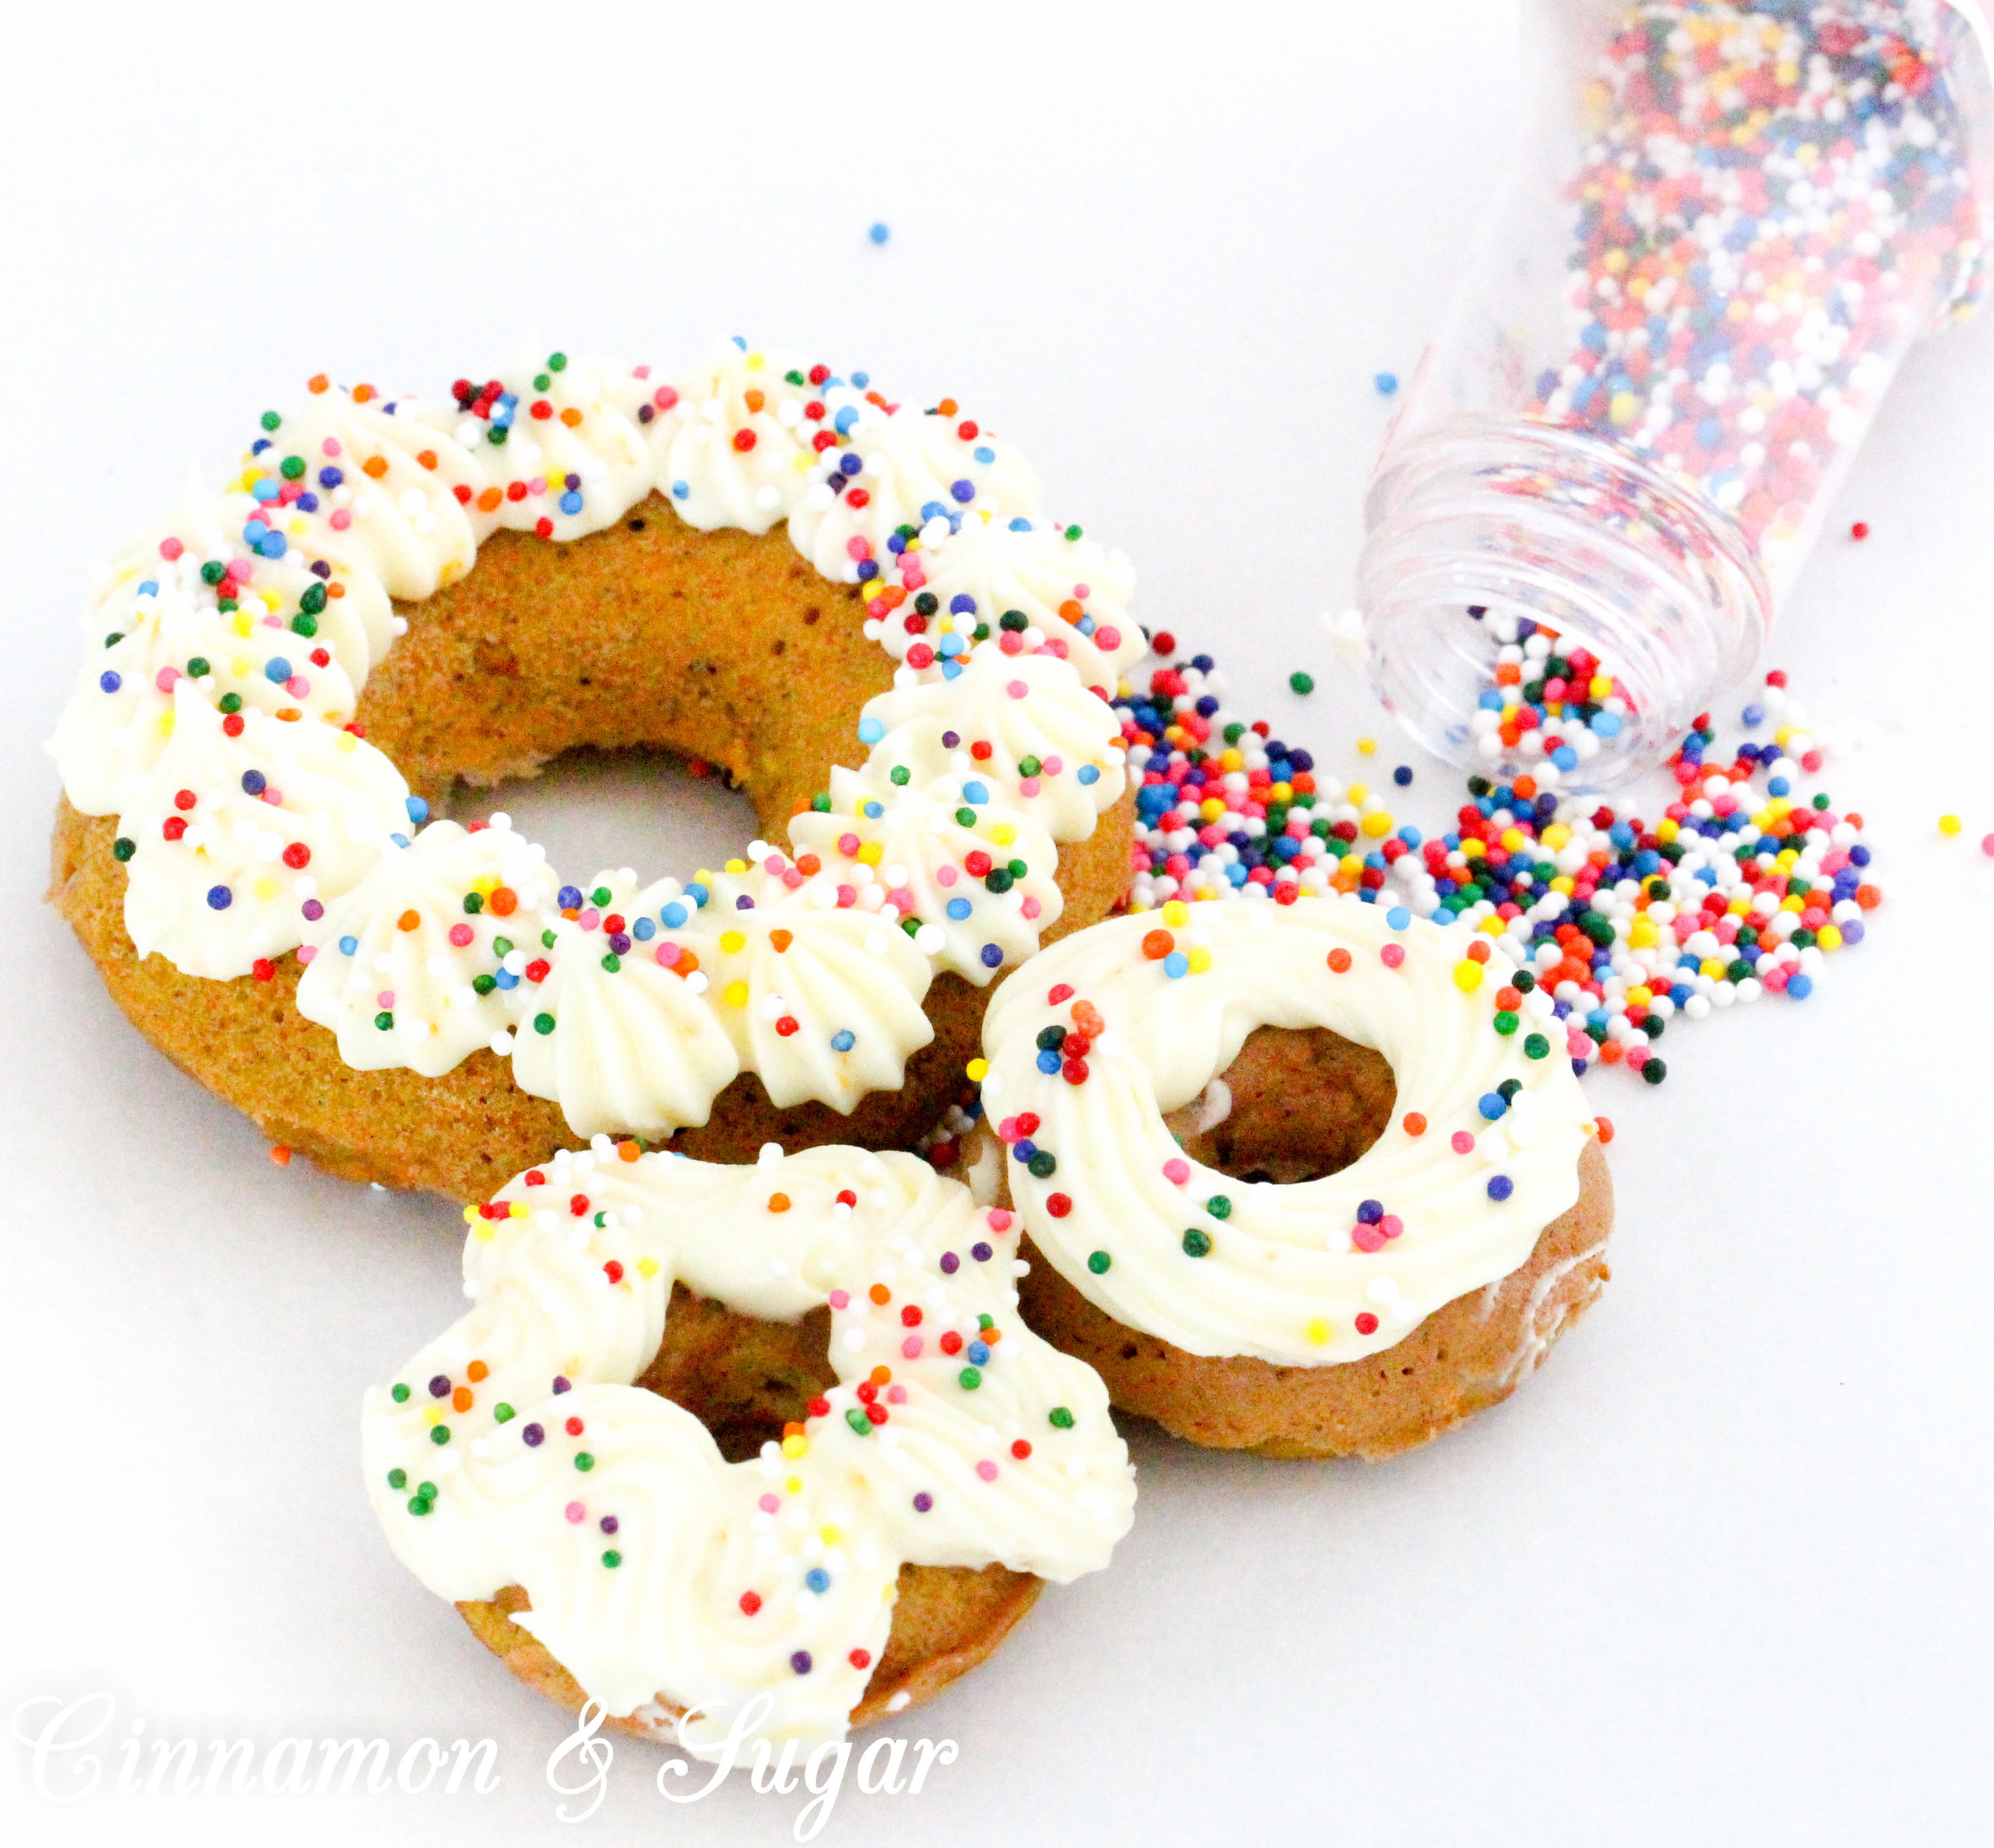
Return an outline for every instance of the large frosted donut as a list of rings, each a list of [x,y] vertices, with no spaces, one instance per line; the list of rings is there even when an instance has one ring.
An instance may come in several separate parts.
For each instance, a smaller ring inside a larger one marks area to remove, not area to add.
[[[743,1702],[770,1696],[760,1733],[773,1739],[824,1737],[933,1691],[995,1646],[1044,1579],[1065,1582],[1101,1567],[1133,1519],[1134,1479],[1097,1375],[1033,1336],[1017,1315],[1016,1222],[911,1156],[830,1146],[728,1168],[608,1142],[520,1176],[467,1214],[466,1316],[365,1400],[363,1454],[368,1489],[392,1547],[433,1592],[460,1602],[473,1628],[530,1681],[568,1701],[591,1696],[632,1731],[666,1731],[687,1707],[703,1706],[724,1734]],[[730,1462],[690,1405],[701,1409],[742,1460]],[[789,1415],[754,1451],[757,1419]]]
[[[1598,1294],[1612,1208],[1597,1129],[1561,1045],[1539,1030],[1549,998],[1492,960],[1486,939],[1351,901],[1312,899],[1292,906],[1183,906],[1095,925],[1042,953],[995,998],[985,1019],[987,1139],[974,1176],[984,1197],[1015,1206],[1038,1253],[1025,1299],[1034,1328],[1101,1370],[1117,1403],[1201,1443],[1287,1455],[1384,1454],[1414,1445],[1508,1393]]]
[[[270,414],[239,473],[114,555],[92,604],[93,653],[53,741],[66,791],[57,828],[55,894],[129,1014],[164,1051],[284,1141],[346,1174],[477,1196],[498,1177],[599,1131],[668,1138],[706,1156],[745,1160],[763,1142],[911,1139],[960,1080],[990,984],[1050,935],[1105,914],[1128,881],[1127,777],[1108,692],[1144,644],[1126,614],[1127,562],[1046,518],[1030,470],[953,404],[904,410],[850,378],[734,346],[678,379],[548,359],[430,402],[313,385],[302,411]],[[665,745],[727,766],[755,797],[765,836],[723,868],[653,882],[626,869],[570,885],[516,831],[422,821],[453,784],[521,775],[578,745]]]

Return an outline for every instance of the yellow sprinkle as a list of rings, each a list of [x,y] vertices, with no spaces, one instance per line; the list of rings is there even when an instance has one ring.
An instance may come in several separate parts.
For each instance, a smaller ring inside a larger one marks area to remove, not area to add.
[[[240,639],[246,639],[251,635],[252,625],[252,619],[246,611],[238,611],[231,617],[231,622],[234,632]]]
[[[1550,888],[1562,895],[1568,896],[1574,890],[1575,882],[1570,876],[1561,875],[1548,882]]]
[[[785,1485],[785,1491],[791,1494],[801,1494],[804,1485],[801,1478],[792,1476],[786,1480]]]
[[[1182,903],[1173,898],[1164,903],[1162,913],[1164,921],[1171,927],[1181,926],[1186,922],[1189,916],[1188,909]]]
[[[439,1408],[433,1405],[425,1410],[425,1424],[432,1428],[442,1421],[442,1413]]]
[[[1594,676],[1589,684],[1588,691],[1592,699],[1601,701],[1612,695],[1614,690],[1614,681],[1610,675],[1599,674]]]
[[[657,1276],[660,1267],[655,1258],[647,1255],[638,1259],[637,1268],[640,1274],[647,1279]]]
[[[1564,823],[1553,822],[1545,829],[1541,838],[1543,846],[1555,851],[1568,843],[1570,839],[1570,831]]]
[[[1645,918],[1639,918],[1632,922],[1629,928],[1629,942],[1631,948],[1652,948],[1658,942],[1658,931],[1656,924]]]
[[[746,1006],[749,992],[748,985],[745,981],[737,980],[727,984],[724,991],[723,998],[727,1005],[738,1008]]]
[[[1700,972],[1704,976],[1713,980],[1721,979],[1724,977],[1727,966],[1721,956],[1713,956],[1704,959],[1700,966]]]
[[[1482,965],[1471,959],[1464,961],[1457,966],[1453,973],[1455,985],[1464,992],[1473,992],[1481,986],[1484,973]]]
[[[1823,926],[1817,935],[1817,945],[1824,951],[1834,950],[1841,947],[1843,941],[1841,934],[1838,928],[1831,924]]]
[[[487,874],[480,875],[472,882],[472,889],[482,897],[488,897],[498,889],[501,882],[496,876]]]
[[[878,866],[883,856],[883,844],[878,842],[868,842],[862,844],[857,857],[860,863],[870,866]],[[1002,829],[1001,832],[1007,839],[1012,831],[1008,827]],[[993,830],[993,839],[998,835],[999,830]]]
[[[1652,991],[1644,984],[1638,984],[1627,991],[1626,999],[1629,1005],[1645,1007],[1651,1004],[1654,998]]]
[[[990,827],[988,837],[995,845],[1009,846],[1016,839],[1016,827],[1011,823],[998,823]],[[883,849],[876,843],[868,843],[865,848],[862,848],[859,857],[865,861],[870,854],[872,863],[876,863]]]
[[[1365,816],[1361,824],[1362,832],[1369,837],[1380,838],[1390,833],[1393,827],[1393,818],[1389,812],[1379,811]]]
[[[360,741],[351,732],[342,730],[336,734],[334,741],[336,748],[343,752],[350,752],[355,749]]]
[[[1203,948],[1194,948],[1187,953],[1187,962],[1189,972],[1193,974],[1202,973],[1209,970],[1212,965],[1212,956],[1209,949]]]
[[[467,1206],[463,1209],[463,1217],[467,1225],[476,1225],[479,1221],[479,1215],[475,1206]]]
[[[1347,798],[1352,804],[1361,804],[1367,800],[1369,794],[1368,785],[1362,783],[1353,783],[1348,786],[1346,793]]]
[[[275,898],[278,891],[277,883],[274,879],[266,876],[256,881],[252,889],[254,895],[259,899],[268,901]]]
[[[1942,835],[1950,837],[1958,835],[1961,832],[1962,824],[1960,816],[1952,814],[1945,814],[1939,818],[1938,826]]]
[[[748,354],[744,363],[748,369],[759,369],[765,364],[766,356],[763,352],[758,351]]]
[[[1231,748],[1222,753],[1218,762],[1222,772],[1229,773],[1237,772],[1243,768],[1243,756],[1236,748]]]
[[[781,1446],[784,1456],[792,1459],[799,1459],[807,1452],[809,1440],[799,1434],[794,1434],[783,1438]]]
[[[1485,845],[1479,839],[1471,838],[1463,841],[1461,850],[1464,857],[1471,860],[1484,857],[1486,852]]]
[[[820,1530],[819,1536],[826,1547],[836,1546],[840,1539],[840,1531],[836,1526],[826,1526]]]
[[[744,949],[746,939],[744,934],[737,931],[729,931],[723,934],[720,941],[720,947],[726,954],[738,954]]]
[[[1199,812],[1203,820],[1207,822],[1216,822],[1225,811],[1225,803],[1216,797],[1205,798],[1199,805]]]
[[[738,875],[744,873],[748,870],[747,863],[744,859],[731,859],[725,863],[725,869],[729,874]]]
[[[1525,838],[1520,830],[1512,828],[1504,831],[1501,837],[1501,843],[1507,852],[1514,853],[1524,844]]]
[[[1749,913],[1753,909],[1751,899],[1746,896],[1733,899],[1727,907],[1728,913],[1732,916],[1742,917]]]
[[[172,709],[169,708],[161,711],[157,721],[157,728],[161,737],[170,736],[174,730],[175,715]]]
[[[489,1222],[478,1221],[473,1225],[472,1230],[474,1238],[481,1242],[489,1241],[495,1236],[495,1227]]]
[[[988,1060],[980,1058],[971,1060],[965,1068],[966,1075],[971,1082],[980,1083],[988,1074],[989,1068]]]
[[[1377,749],[1376,740],[1369,737],[1358,738],[1356,743],[1356,748],[1360,755],[1367,757],[1375,755]]]
[[[1306,1339],[1312,1345],[1323,1345],[1327,1343],[1330,1337],[1330,1330],[1327,1322],[1320,1319],[1311,1321],[1307,1325],[1305,1331]]]
[[[1781,902],[1780,908],[1783,910],[1798,913],[1805,909],[1806,899],[1801,894],[1792,894],[1784,898]]]

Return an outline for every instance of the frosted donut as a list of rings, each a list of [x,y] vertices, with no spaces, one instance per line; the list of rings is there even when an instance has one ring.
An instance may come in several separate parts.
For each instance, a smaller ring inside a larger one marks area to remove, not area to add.
[[[995,998],[985,1023],[986,1139],[973,1178],[981,1196],[1015,1206],[1039,1255],[1025,1289],[1026,1314],[1041,1334],[1099,1368],[1116,1403],[1200,1443],[1283,1455],[1386,1454],[1411,1446],[1510,1393],[1604,1283],[1612,1198],[1594,1121],[1560,1045],[1540,1030],[1550,998],[1491,959],[1486,938],[1348,900],[1185,907],[1099,924],[1046,951]],[[1230,1153],[1247,1178],[1209,1165]]]
[[[558,1145],[614,1131],[743,1160],[763,1142],[911,1139],[960,1078],[990,984],[1052,935],[1106,913],[1129,879],[1127,775],[1108,692],[1144,642],[1126,612],[1127,561],[1045,516],[1031,471],[953,404],[901,410],[868,385],[734,345],[689,376],[546,361],[428,403],[315,381],[302,411],[269,414],[239,473],[113,556],[87,618],[98,640],[51,743],[63,776],[53,892],[129,1015],[168,1054],[285,1142],[342,1174],[474,1197]],[[628,869],[569,885],[501,816],[470,830],[426,816],[453,785],[521,775],[581,744],[666,746],[728,766],[754,794],[765,836],[720,869],[652,882]]]
[[[370,1495],[393,1551],[525,1678],[574,1707],[591,1696],[628,1731],[668,1734],[682,1711],[699,1705],[723,1735],[744,1703],[768,1695],[759,1737],[819,1740],[925,1696],[982,1658],[1048,1579],[1063,1582],[1102,1567],[1133,1518],[1134,1477],[1097,1375],[1034,1336],[1017,1316],[1016,1222],[913,1156],[831,1146],[726,1168],[600,1141],[594,1150],[560,1153],[467,1213],[466,1316],[364,1401],[362,1455]],[[717,1407],[735,1448],[749,1448],[756,1417],[789,1417],[746,1460],[727,1462],[701,1419],[646,1385]],[[786,1339],[789,1360],[756,1356],[742,1376],[733,1326],[702,1339],[713,1318]]]

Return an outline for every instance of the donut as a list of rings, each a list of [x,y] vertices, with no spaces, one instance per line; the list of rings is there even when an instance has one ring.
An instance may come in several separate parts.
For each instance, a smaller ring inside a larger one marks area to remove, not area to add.
[[[1527,971],[1503,972],[1486,937],[1347,899],[1185,906],[1102,922],[1045,951],[996,995],[985,1020],[984,1127],[969,1176],[981,1199],[1013,1206],[1029,1234],[1024,1314],[1038,1332],[1100,1371],[1116,1404],[1201,1445],[1280,1456],[1387,1456],[1412,1447],[1507,1396],[1599,1294],[1613,1206],[1600,1128],[1546,1022],[1551,999]]]
[[[869,383],[735,344],[676,382],[555,355],[429,403],[314,380],[301,411],[268,414],[239,473],[114,554],[92,604],[92,653],[51,744],[62,773],[51,892],[129,1017],[157,1046],[281,1142],[340,1174],[477,1199],[500,1177],[597,1133],[634,1134],[718,1160],[748,1160],[764,1142],[910,1141],[960,1081],[991,985],[1053,935],[1106,914],[1129,879],[1131,797],[1111,692],[1142,647],[1126,559],[1045,515],[1032,472],[953,402],[903,409]],[[464,827],[432,812],[456,786],[530,775],[565,750],[668,747],[726,767],[751,793],[764,836],[720,868],[653,881],[626,868],[569,884],[501,814]]]
[[[1102,1567],[1133,1520],[1135,1480],[1098,1376],[1034,1336],[1017,1316],[1018,1223],[913,1155],[828,1146],[728,1167],[601,1139],[521,1174],[467,1212],[466,1315],[365,1399],[362,1452],[368,1491],[393,1550],[524,1679],[574,1709],[593,1698],[622,1730],[665,1737],[696,1707],[718,1736],[761,1696],[756,1737],[819,1741],[925,1698],[988,1653],[1048,1579],[1062,1583]]]

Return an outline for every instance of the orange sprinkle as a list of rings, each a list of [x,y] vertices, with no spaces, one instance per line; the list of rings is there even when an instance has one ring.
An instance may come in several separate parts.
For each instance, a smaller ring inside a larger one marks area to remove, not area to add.
[[[794,1436],[807,1436],[807,1427],[803,1423],[796,1421],[785,1422],[783,1429],[783,1434],[785,1438]]]
[[[336,600],[343,598],[347,593],[346,587],[343,583],[333,582],[327,586],[328,593],[330,597]]]
[[[1407,1135],[1417,1138],[1424,1134],[1428,1126],[1427,1120],[1422,1113],[1416,1112],[1408,1113],[1403,1120],[1403,1126]]]
[[[467,1369],[467,1378],[474,1384],[480,1383],[488,1376],[489,1368],[481,1359],[471,1361]]]
[[[273,1146],[270,1151],[270,1157],[273,1163],[281,1167],[288,1165],[291,1159],[293,1152],[288,1146],[280,1144]]]
[[[675,973],[683,977],[697,971],[699,966],[696,953],[689,949],[682,948],[678,960],[672,966]]]
[[[883,1364],[876,1366],[871,1371],[870,1382],[875,1386],[885,1385],[890,1383],[892,1377],[890,1368]]]
[[[1330,952],[1326,959],[1328,966],[1334,972],[1340,973],[1348,972],[1352,963],[1351,953],[1345,949],[1339,947]]]
[[[469,1388],[460,1387],[454,1389],[451,1396],[451,1402],[453,1410],[460,1413],[468,1411],[472,1406],[474,1396]]]
[[[509,916],[516,910],[518,903],[516,894],[509,887],[500,885],[491,892],[486,900],[486,906],[490,911],[501,917]]]
[[[821,869],[821,861],[813,854],[805,854],[799,857],[796,863],[798,870],[807,878],[815,876]]]
[[[627,1139],[616,1145],[618,1158],[627,1163],[636,1163],[642,1153],[641,1144],[633,1139]]]
[[[953,398],[945,398],[940,400],[937,407],[938,413],[945,417],[953,417],[957,414],[958,404]]]
[[[397,920],[397,929],[403,933],[411,932],[417,928],[421,921],[419,912],[412,907],[402,913]]]
[[[1085,614],[1083,605],[1076,600],[1069,598],[1059,605],[1058,614],[1071,625],[1076,625]]]
[[[1169,956],[1175,947],[1174,937],[1169,931],[1158,929],[1147,933],[1142,939],[1141,946],[1143,956],[1148,959],[1160,960]]]
[[[1502,685],[1520,685],[1522,677],[1520,667],[1512,664],[1501,664],[1497,666],[1495,675],[1496,684]]]
[[[868,1290],[870,1300],[876,1304],[883,1305],[890,1300],[891,1293],[889,1288],[883,1283],[875,1283]]]
[[[1071,1016],[1083,1033],[1092,1037],[1098,1037],[1105,1027],[1105,1021],[1093,1003],[1083,999],[1076,1001],[1070,1010]]]
[[[1614,1127],[1610,1119],[1603,1115],[1594,1119],[1594,1125],[1598,1139],[1602,1145],[1612,1142],[1615,1132]]]
[[[377,456],[367,459],[362,464],[363,471],[372,478],[378,480],[385,476],[388,465],[384,457]]]
[[[759,389],[750,389],[745,392],[744,396],[746,409],[752,414],[760,412],[763,409],[766,400],[764,393]]]
[[[1598,1056],[1602,1063],[1610,1065],[1620,1061],[1624,1056],[1624,1051],[1619,1041],[1609,1039],[1600,1047]]]
[[[583,414],[577,409],[569,407],[562,410],[560,414],[560,421],[569,428],[577,428],[583,420]]]
[[[488,512],[495,510],[501,505],[503,499],[502,491],[494,488],[488,488],[481,492],[477,499],[477,505],[481,511]]]
[[[425,449],[418,452],[416,459],[425,470],[434,470],[439,466],[437,456],[434,450]]]
[[[308,389],[313,394],[322,394],[328,389],[329,382],[328,375],[322,372],[313,375],[308,382]]]
[[[1538,791],[1536,780],[1527,773],[1516,778],[1513,785],[1516,795],[1526,798],[1534,797]]]
[[[773,949],[779,953],[785,952],[794,940],[793,934],[786,928],[778,928],[770,931],[770,940]]]
[[[791,1203],[788,1197],[784,1193],[775,1192],[768,1198],[768,1209],[771,1213],[780,1213],[790,1210]]]
[[[274,716],[281,722],[296,722],[303,716],[299,709],[291,707],[278,709]]]
[[[371,385],[362,383],[354,387],[351,394],[355,403],[365,403],[370,401],[379,394]]]

